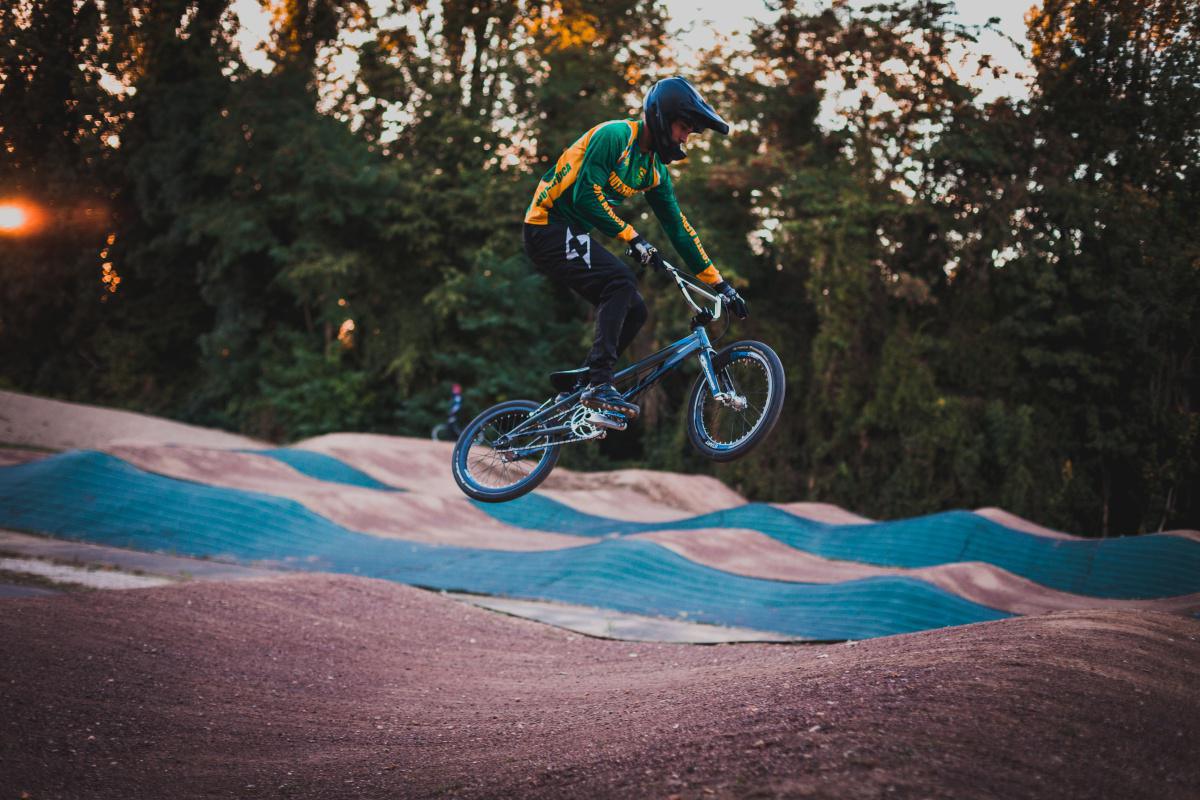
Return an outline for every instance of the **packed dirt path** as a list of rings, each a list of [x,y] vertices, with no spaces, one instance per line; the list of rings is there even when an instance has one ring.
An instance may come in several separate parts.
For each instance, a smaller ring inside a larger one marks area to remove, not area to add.
[[[403,585],[343,576],[305,575],[4,601],[0,615],[0,797],[60,798],[267,797],[295,798],[522,797],[847,797],[1196,798],[1200,788],[1200,621],[1145,611],[1073,611],[838,645],[744,645],[701,647],[597,640],[474,608]]]
[[[132,441],[229,448],[253,448],[267,446],[262,442],[239,435],[128,411],[56,400],[0,389],[0,442],[9,445],[28,445],[55,450],[76,448],[93,449],[118,441]]]

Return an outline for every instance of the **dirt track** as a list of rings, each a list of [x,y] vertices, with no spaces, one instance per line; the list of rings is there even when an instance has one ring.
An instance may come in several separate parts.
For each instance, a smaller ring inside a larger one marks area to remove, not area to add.
[[[1078,611],[840,645],[695,647],[600,641],[477,609],[404,586],[348,577],[299,577],[5,601],[0,626],[0,796],[41,798],[282,797],[1031,797],[1196,798],[1200,789],[1200,622],[1149,612]]]

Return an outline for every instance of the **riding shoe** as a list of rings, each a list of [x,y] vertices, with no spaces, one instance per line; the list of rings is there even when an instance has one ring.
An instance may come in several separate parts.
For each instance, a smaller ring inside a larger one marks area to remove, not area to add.
[[[582,405],[592,408],[620,413],[630,420],[636,419],[640,411],[638,406],[626,400],[611,383],[589,385],[582,395],[581,400]]]

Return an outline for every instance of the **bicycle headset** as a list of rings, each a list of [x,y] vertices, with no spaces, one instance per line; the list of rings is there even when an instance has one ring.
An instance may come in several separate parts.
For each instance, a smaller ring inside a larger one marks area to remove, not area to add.
[[[684,120],[698,133],[708,128],[727,136],[730,126],[700,95],[688,81],[681,77],[671,77],[659,81],[652,86],[645,96],[643,107],[646,121],[651,135],[653,149],[663,163],[667,164],[685,158],[683,147],[671,141],[671,124],[676,120]]]

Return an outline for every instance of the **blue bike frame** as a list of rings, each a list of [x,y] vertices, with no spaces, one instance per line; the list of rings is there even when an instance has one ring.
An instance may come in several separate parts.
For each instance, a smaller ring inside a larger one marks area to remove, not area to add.
[[[653,371],[631,388],[621,393],[628,401],[636,398],[667,373],[693,354],[698,354],[700,363],[711,391],[715,396],[720,390],[712,365],[712,358],[715,354],[706,331],[703,327],[696,327],[691,334],[677,341],[660,351],[618,372],[615,376],[615,382],[621,383],[646,369],[657,367]]]
[[[722,305],[721,299],[682,277],[675,268],[667,264],[666,268],[673,277],[687,301],[697,312],[692,321],[691,333],[648,357],[629,366],[615,374],[614,382],[619,385],[637,377],[642,371],[651,370],[646,376],[621,393],[625,399],[632,400],[643,393],[666,374],[692,355],[697,356],[710,391],[717,398],[726,388],[721,386],[713,366],[715,353],[704,325],[720,316]],[[505,435],[506,440],[521,435],[551,435],[571,432],[571,425],[559,425],[547,428],[537,426],[577,403],[583,390],[581,389],[540,409]],[[689,296],[688,291],[698,293],[715,302],[714,313],[697,305]]]

